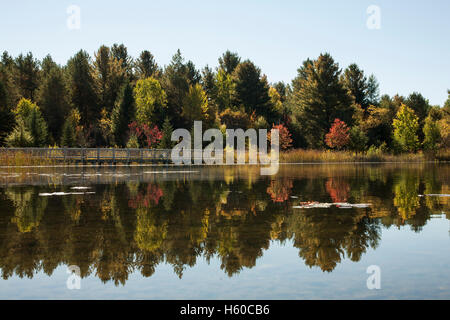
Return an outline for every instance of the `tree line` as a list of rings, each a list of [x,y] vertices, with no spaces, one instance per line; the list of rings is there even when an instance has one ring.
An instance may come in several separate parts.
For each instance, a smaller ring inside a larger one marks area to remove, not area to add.
[[[393,152],[415,152],[421,149],[434,151],[450,147],[450,95],[444,106],[434,106],[421,94],[415,91],[406,97],[398,95],[380,95],[378,82],[374,75],[368,75],[355,63],[342,70],[330,54],[324,53],[314,60],[308,59],[303,62],[291,83],[278,82],[270,83],[259,67],[249,60],[244,60],[235,52],[226,51],[218,60],[218,66],[214,69],[208,66],[199,71],[191,60],[185,61],[179,49],[164,68],[158,64],[151,52],[144,49],[136,59],[131,57],[123,44],[115,44],[110,47],[103,45],[91,56],[81,49],[63,65],[58,65],[49,54],[40,61],[30,52],[14,58],[5,51],[0,61],[0,145],[12,147],[42,147],[46,146],[85,147],[128,147],[169,148],[174,145],[170,138],[173,128],[192,128],[194,120],[202,120],[204,128],[219,128],[225,133],[225,128],[279,128],[282,149],[301,148],[349,150],[364,152],[370,148]]]

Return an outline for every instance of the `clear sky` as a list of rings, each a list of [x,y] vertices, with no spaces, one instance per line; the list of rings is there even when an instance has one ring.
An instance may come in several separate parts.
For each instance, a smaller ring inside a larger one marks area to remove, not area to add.
[[[0,13],[0,51],[6,50],[14,56],[31,51],[39,59],[50,53],[57,62],[62,64],[79,49],[85,49],[92,55],[101,44],[122,43],[127,46],[130,54],[135,57],[144,49],[150,50],[160,65],[166,65],[179,47],[184,57],[191,60],[200,68],[208,64],[215,67],[219,56],[228,49],[238,52],[242,58],[254,61],[268,77],[270,82],[281,81],[290,82],[296,75],[297,69],[306,58],[315,58],[322,52],[330,52],[343,69],[349,64],[355,62],[368,73],[373,73],[379,80],[381,93],[407,95],[414,91],[420,92],[434,104],[442,105],[447,98],[447,91],[450,87],[450,0],[411,1],[397,0],[361,0],[325,1],[249,0],[203,1],[197,0],[163,1],[102,1],[62,0],[22,1],[18,0],[2,2]],[[80,30],[71,30],[66,26],[69,15],[66,11],[69,5],[77,5],[81,10]],[[366,11],[371,4],[380,7],[380,29],[368,29],[366,22],[370,15]]]

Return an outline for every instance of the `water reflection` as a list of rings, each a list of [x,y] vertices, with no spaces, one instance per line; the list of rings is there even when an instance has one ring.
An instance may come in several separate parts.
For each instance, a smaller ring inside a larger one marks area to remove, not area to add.
[[[229,276],[237,274],[244,268],[252,268],[274,241],[283,243],[291,241],[306,265],[319,268],[325,272],[332,272],[345,258],[357,263],[369,248],[376,249],[382,240],[381,233],[383,228],[408,226],[417,233],[434,214],[446,213],[449,220],[449,197],[439,196],[450,193],[450,165],[380,165],[374,166],[364,165],[312,165],[308,166],[282,166],[278,175],[274,177],[260,176],[258,167],[235,167],[207,168],[172,174],[149,170],[144,168],[92,169],[73,169],[73,173],[62,169],[40,169],[36,172],[0,173],[4,180],[0,193],[0,268],[4,280],[14,275],[31,278],[41,270],[50,276],[59,264],[80,266],[82,277],[94,274],[103,281],[125,284],[130,274],[137,271],[145,277],[151,277],[160,263],[169,263],[181,279],[186,268],[195,266],[198,258],[219,258],[222,270]],[[309,201],[331,203],[342,202],[371,204],[366,208],[340,208],[333,205],[328,208],[294,209],[298,204]],[[74,192],[73,186],[90,186],[89,192]],[[66,192],[71,194],[48,197],[39,193]]]

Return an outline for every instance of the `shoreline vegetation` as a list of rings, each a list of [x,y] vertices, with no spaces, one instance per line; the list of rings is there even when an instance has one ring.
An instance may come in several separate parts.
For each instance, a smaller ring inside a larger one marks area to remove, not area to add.
[[[382,163],[386,162],[399,163],[436,162],[446,162],[450,161],[450,150],[441,150],[434,154],[420,152],[414,153],[404,153],[396,155],[395,154],[383,153],[379,151],[358,153],[349,151],[314,150],[291,149],[291,150],[279,152],[279,164],[293,164],[330,163],[334,164],[341,163]],[[55,166],[78,165],[82,162],[79,160],[65,160],[53,159],[43,156],[28,154],[22,151],[16,152],[8,151],[8,149],[0,149],[0,167]],[[105,161],[104,165],[149,165],[149,163],[142,164],[138,161],[128,161],[118,158],[112,164],[112,161]],[[172,162],[160,161],[155,161],[151,164],[155,165],[159,164],[172,165]],[[95,160],[84,163],[96,164],[101,164]],[[243,165],[248,165],[248,152],[246,152],[246,163]],[[227,165],[225,159],[223,165]],[[200,166],[208,166],[206,163]],[[37,148],[35,150],[39,151],[41,149]],[[221,165],[212,165],[216,167]]]
[[[149,150],[172,149],[176,143],[170,140],[174,130],[183,128],[192,132],[195,121],[201,121],[203,130],[217,128],[224,137],[227,129],[279,129],[280,162],[300,163],[311,162],[393,162],[446,161],[450,160],[450,91],[448,100],[442,105],[433,105],[418,91],[405,96],[380,94],[378,81],[374,75],[367,75],[355,62],[343,68],[327,52],[314,59],[307,58],[298,66],[297,75],[290,83],[280,82],[271,83],[261,69],[248,59],[243,59],[235,52],[227,51],[219,58],[217,67],[198,69],[192,61],[186,61],[178,49],[168,65],[160,66],[150,51],[144,49],[137,58],[130,56],[124,44],[102,45],[92,56],[84,50],[77,51],[64,65],[57,64],[49,54],[41,60],[36,59],[31,52],[13,57],[6,51],[0,57],[0,148],[112,148]],[[49,159],[25,154],[12,154],[4,150],[0,154],[0,165],[22,165],[57,164],[60,160]]]

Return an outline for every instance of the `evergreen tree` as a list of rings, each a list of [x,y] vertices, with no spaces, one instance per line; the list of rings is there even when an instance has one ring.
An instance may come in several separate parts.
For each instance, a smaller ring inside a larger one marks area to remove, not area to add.
[[[81,122],[85,128],[99,119],[101,108],[100,109],[96,88],[95,80],[93,74],[93,70],[90,64],[90,58],[87,52],[80,50],[76,55],[69,60],[67,65],[69,76],[69,87],[71,91],[71,102],[73,106],[79,110],[81,118]]]
[[[19,102],[14,112],[16,116],[16,122],[24,125],[27,130],[31,135],[32,139],[32,145],[36,147],[43,147],[47,142],[48,131],[47,130],[47,126],[41,112],[40,108],[29,100],[24,98],[22,98]]]
[[[276,115],[271,104],[269,94],[269,86],[266,77],[261,75],[261,70],[254,65],[251,61],[247,60],[238,65],[234,71],[233,76],[233,80],[235,85],[233,95],[232,104],[236,106],[243,106],[250,115],[254,112],[257,116],[263,116],[272,125],[276,119]]]
[[[155,77],[156,78],[158,77],[159,69],[157,64],[155,61],[154,57],[151,53],[150,51],[146,50],[142,51],[139,57],[136,61],[135,65],[137,73],[139,79],[143,79],[151,77]]]
[[[59,66],[55,64],[49,55],[43,60],[42,67],[42,77],[37,95],[37,100],[41,108],[44,117],[48,125],[48,130],[52,141],[60,141],[61,132],[64,121],[69,112],[70,106],[67,84],[63,72]]]
[[[324,139],[334,119],[338,118],[352,126],[352,117],[354,110],[352,106],[351,98],[339,79],[341,72],[338,65],[329,54],[321,54],[317,60],[313,61],[308,59],[303,64],[298,70],[298,76],[292,81],[293,92],[291,106],[292,110],[302,127],[302,130],[309,147],[320,148],[324,146]]]
[[[241,59],[240,58],[237,53],[230,52],[228,49],[219,59],[219,63],[220,69],[224,70],[224,72],[231,75],[239,64]]]
[[[128,126],[134,119],[135,109],[133,93],[133,89],[129,83],[128,83],[123,86],[117,103],[112,112],[112,133],[115,144],[122,147],[126,145],[128,133]]]
[[[167,95],[167,114],[170,114],[174,127],[183,127],[183,120],[181,116],[183,105],[183,101],[186,95],[188,94],[191,83],[188,74],[188,69],[184,63],[184,60],[179,49],[172,58],[170,64],[165,68],[163,77],[162,78],[162,86]]]
[[[106,109],[108,113],[112,110],[116,101],[119,92],[126,78],[126,74],[125,70],[122,66],[123,62],[113,56],[110,49],[105,46],[101,46],[95,55],[94,68],[95,79],[99,93],[100,103],[101,107]]]
[[[128,54],[127,48],[122,44],[118,45],[119,44],[114,44],[111,48],[111,52],[114,59],[118,61],[125,72],[128,81],[133,81],[134,79],[132,67],[133,67],[133,59]]]
[[[35,97],[35,91],[37,90],[39,82],[39,64],[38,60],[33,58],[32,52],[29,52],[25,57],[21,54],[17,57],[15,61],[16,71],[16,82],[19,88],[19,91],[22,96],[33,101],[34,101]]]
[[[377,106],[379,103],[379,85],[377,80],[375,76],[373,74],[369,76],[367,83],[367,101],[369,105]]]
[[[362,70],[355,64],[351,64],[344,72],[342,77],[342,81],[345,88],[349,91],[353,98],[355,103],[359,105],[363,110],[367,109],[369,105],[368,88],[368,81]]]
[[[159,143],[158,147],[162,149],[170,149],[174,146],[175,142],[171,141],[171,137],[173,130],[173,128],[170,122],[169,118],[166,117],[163,124],[162,129],[162,137]]]
[[[14,128],[12,132],[6,137],[6,145],[9,147],[32,147],[33,145],[33,140],[32,136],[26,127],[23,120],[22,119],[18,119],[17,124]]]
[[[75,147],[79,145],[78,141],[78,137],[79,133],[78,131],[80,119],[81,117],[77,109],[72,109],[63,126],[61,140],[61,147]]]

